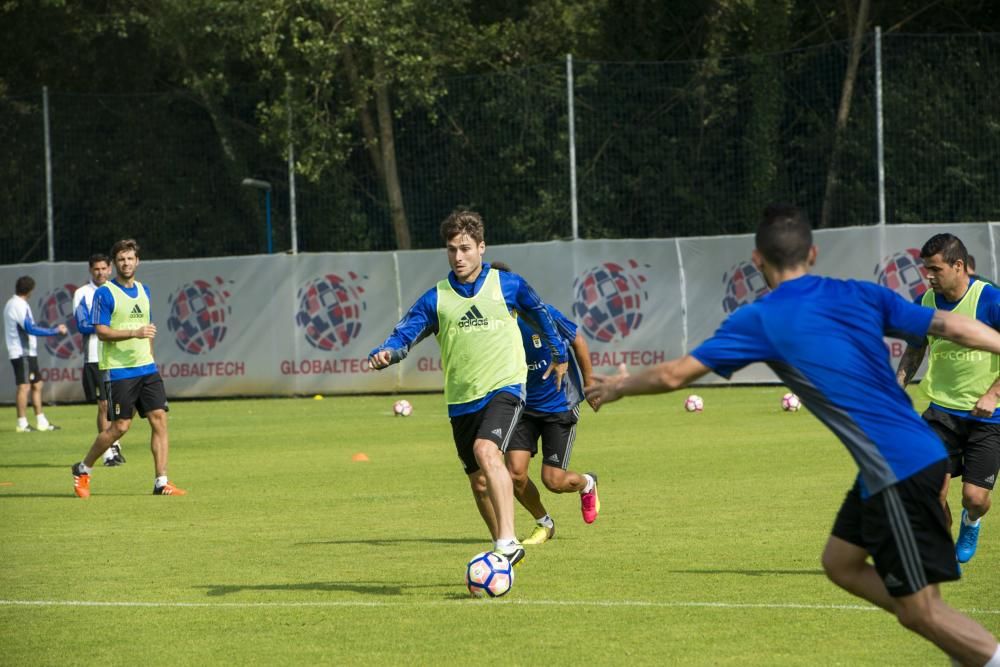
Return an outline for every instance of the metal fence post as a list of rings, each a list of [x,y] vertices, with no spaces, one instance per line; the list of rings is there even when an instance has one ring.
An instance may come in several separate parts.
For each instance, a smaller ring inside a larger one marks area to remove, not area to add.
[[[291,252],[293,255],[298,253],[297,229],[297,219],[294,151],[292,107],[292,81],[290,75],[287,80],[288,137],[288,166],[289,192],[290,220],[291,244]]]
[[[572,55],[567,53],[566,61],[567,98],[568,118],[569,150],[571,217],[572,240],[579,239],[578,203],[577,198],[576,152],[575,145],[575,125],[574,88]]]
[[[884,150],[883,100],[882,81],[882,49],[881,30],[880,26],[875,26],[875,83],[876,105],[876,130],[877,152],[878,197],[879,225],[886,225],[885,180]]]
[[[45,163],[46,197],[47,219],[47,257],[49,262],[55,262],[54,247],[54,218],[51,150],[50,127],[49,98],[47,86],[43,86],[43,111]]]

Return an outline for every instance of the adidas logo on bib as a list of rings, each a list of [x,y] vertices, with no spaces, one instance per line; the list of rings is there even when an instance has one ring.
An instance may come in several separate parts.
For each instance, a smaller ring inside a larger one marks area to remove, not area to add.
[[[479,310],[474,304],[459,321],[458,324],[459,328],[464,328],[483,327],[489,325],[489,321]]]
[[[129,319],[141,319],[143,316],[143,314],[139,304],[135,304],[132,309],[129,315]]]

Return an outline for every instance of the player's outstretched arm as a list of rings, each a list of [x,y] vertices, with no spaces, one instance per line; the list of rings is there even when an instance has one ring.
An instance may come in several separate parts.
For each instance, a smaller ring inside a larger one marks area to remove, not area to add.
[[[690,354],[656,365],[636,375],[621,374],[614,376],[593,375],[591,384],[584,389],[587,400],[596,402],[595,410],[599,410],[603,405],[617,400],[625,396],[647,394],[666,393],[684,387],[710,372],[710,368]]]
[[[901,388],[905,388],[911,380],[922,362],[926,352],[926,346],[918,346],[912,345],[908,345],[902,356],[897,369],[897,381]]]
[[[371,354],[368,359],[370,368],[377,370],[381,370],[391,365],[399,362],[406,358],[407,354],[407,349],[381,349]]]
[[[1000,354],[1000,333],[983,323],[963,315],[948,311],[936,310],[928,329],[928,334],[948,339],[963,346],[981,350],[995,354]]]

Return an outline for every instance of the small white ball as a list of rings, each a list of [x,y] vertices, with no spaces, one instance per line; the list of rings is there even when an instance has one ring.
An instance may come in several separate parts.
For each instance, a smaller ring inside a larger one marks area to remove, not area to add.
[[[784,394],[781,400],[782,409],[787,412],[793,412],[798,411],[801,407],[801,402],[798,396],[793,393],[789,392]]]
[[[685,410],[689,412],[701,412],[704,408],[704,402],[701,396],[693,394],[686,398],[684,405]]]
[[[401,399],[396,401],[393,407],[393,412],[395,416],[400,416],[404,417],[412,415],[413,407],[406,399]]]

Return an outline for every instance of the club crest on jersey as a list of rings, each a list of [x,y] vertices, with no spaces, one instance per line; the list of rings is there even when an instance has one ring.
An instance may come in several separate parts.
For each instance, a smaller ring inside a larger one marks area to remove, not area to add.
[[[531,338],[534,348],[538,349],[542,349],[542,340],[538,334],[532,334]]]

